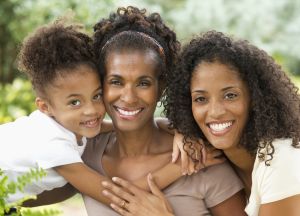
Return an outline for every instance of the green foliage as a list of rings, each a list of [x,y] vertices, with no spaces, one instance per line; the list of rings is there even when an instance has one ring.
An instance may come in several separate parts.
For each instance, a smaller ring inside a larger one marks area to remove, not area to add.
[[[186,41],[190,39],[191,35],[196,34],[209,29],[214,29],[236,35],[243,38],[247,39],[272,54],[278,52],[284,56],[284,60],[289,70],[296,74],[300,74],[300,48],[298,27],[300,23],[300,16],[298,12],[300,9],[300,1],[290,0],[279,0],[275,1],[269,0],[264,1],[256,0],[246,0],[242,1],[230,0],[213,0],[209,1],[187,0],[146,0],[142,1],[136,0],[88,0],[84,1],[78,0],[70,0],[66,1],[56,0],[47,1],[43,0],[2,0],[0,3],[0,30],[1,34],[0,41],[0,84],[10,83],[19,75],[15,65],[15,61],[21,41],[31,32],[39,26],[47,23],[64,14],[69,10],[74,11],[76,19],[86,25],[88,31],[92,33],[92,26],[100,19],[107,16],[111,11],[115,11],[116,7],[132,5],[142,8],[146,8],[150,12],[158,12],[169,25],[176,30],[177,34],[181,41]]]
[[[28,80],[24,80],[19,78],[14,80],[12,84],[0,85],[0,124],[3,123],[12,121],[21,116],[27,115],[36,109],[34,101],[35,101],[35,97],[32,89],[31,84]]]
[[[12,215],[17,216],[21,215],[22,212],[22,216],[50,216],[59,215],[61,211],[54,210],[50,210],[36,211],[34,212],[29,209],[21,210],[21,206],[24,201],[31,199],[35,199],[37,197],[35,196],[26,196],[16,202],[12,203],[7,203],[6,200],[7,199],[9,195],[14,194],[18,191],[23,191],[25,186],[29,184],[33,181],[37,181],[41,179],[42,177],[46,176],[46,172],[42,169],[32,169],[27,173],[18,177],[16,181],[10,181],[6,175],[0,170],[0,215],[4,215],[4,212],[9,210],[11,207],[15,207],[17,209],[17,213],[12,214]]]
[[[60,215],[61,213],[60,211],[51,209],[47,210],[49,209],[45,209],[40,211],[36,211],[34,212],[29,209],[24,210],[22,212],[22,216],[53,216]]]

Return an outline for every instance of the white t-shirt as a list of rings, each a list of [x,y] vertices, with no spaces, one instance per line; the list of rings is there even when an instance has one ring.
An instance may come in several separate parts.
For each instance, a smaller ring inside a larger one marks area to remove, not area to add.
[[[39,111],[35,111],[28,116],[19,118],[16,121],[0,125],[0,149],[0,167],[9,178],[11,180],[16,180],[18,176],[23,174],[33,168],[42,168],[47,172],[47,176],[38,181],[35,181],[31,184],[25,187],[24,193],[18,192],[10,196],[7,201],[12,202],[16,201],[26,195],[36,195],[44,191],[63,186],[68,182],[52,168],[62,165],[80,162],[82,162],[81,156],[84,150],[86,143],[86,138],[82,138],[82,144],[78,146],[75,134],[66,129],[51,118]]]
[[[291,145],[293,140],[289,139],[278,139],[272,142],[275,149],[273,156],[273,158],[270,162],[270,166],[266,166],[264,161],[260,162],[257,156],[256,158],[252,174],[252,184],[251,193],[248,204],[245,210],[249,216],[257,216],[259,212],[260,205],[276,201],[299,194],[300,194],[300,170],[299,166],[300,162],[300,149],[295,148]]]

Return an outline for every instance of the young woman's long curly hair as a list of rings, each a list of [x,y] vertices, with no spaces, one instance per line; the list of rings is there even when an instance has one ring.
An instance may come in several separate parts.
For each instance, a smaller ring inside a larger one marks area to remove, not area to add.
[[[237,40],[225,35],[221,32],[209,31],[192,40],[189,44],[185,45],[179,58],[178,66],[175,72],[168,74],[167,95],[165,104],[166,108],[165,112],[173,127],[189,138],[195,139],[200,138],[207,140],[197,124],[193,116],[192,109],[192,102],[190,88],[191,78],[196,66],[204,62],[218,62],[233,67],[240,73],[240,77],[248,84],[251,98],[251,104],[248,121],[244,129],[240,144],[243,147],[250,153],[254,155],[258,152],[258,156],[268,165],[273,156],[274,148],[272,141],[277,138],[292,138],[294,147],[298,147],[300,132],[300,100],[297,87],[291,81],[278,64],[264,51],[256,47],[245,40]],[[266,152],[260,150],[265,148],[269,150]]]

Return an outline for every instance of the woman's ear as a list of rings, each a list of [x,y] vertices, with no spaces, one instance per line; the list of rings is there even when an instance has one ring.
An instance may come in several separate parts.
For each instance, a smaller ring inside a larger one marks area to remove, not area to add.
[[[45,100],[39,97],[37,97],[35,101],[35,103],[38,109],[43,113],[49,116],[52,116],[50,109],[50,107],[49,103]]]

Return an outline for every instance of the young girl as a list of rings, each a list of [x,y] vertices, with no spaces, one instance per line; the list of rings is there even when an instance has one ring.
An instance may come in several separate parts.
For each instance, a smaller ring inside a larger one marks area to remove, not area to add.
[[[0,151],[0,167],[11,181],[33,168],[42,168],[47,172],[47,176],[27,186],[23,192],[19,191],[8,198],[7,202],[14,202],[26,195],[36,195],[44,191],[64,186],[68,181],[84,193],[88,193],[99,200],[99,195],[86,186],[82,187],[85,179],[80,176],[85,175],[89,179],[104,179],[82,163],[81,156],[86,145],[86,138],[94,137],[100,132],[102,120],[105,114],[105,110],[102,100],[102,89],[99,75],[95,65],[92,49],[92,41],[89,36],[79,31],[79,25],[65,25],[62,20],[42,27],[24,41],[20,54],[20,69],[29,76],[36,94],[36,104],[38,109],[28,116],[20,118],[13,122],[1,125],[0,129],[1,143],[5,145],[5,151]]]

